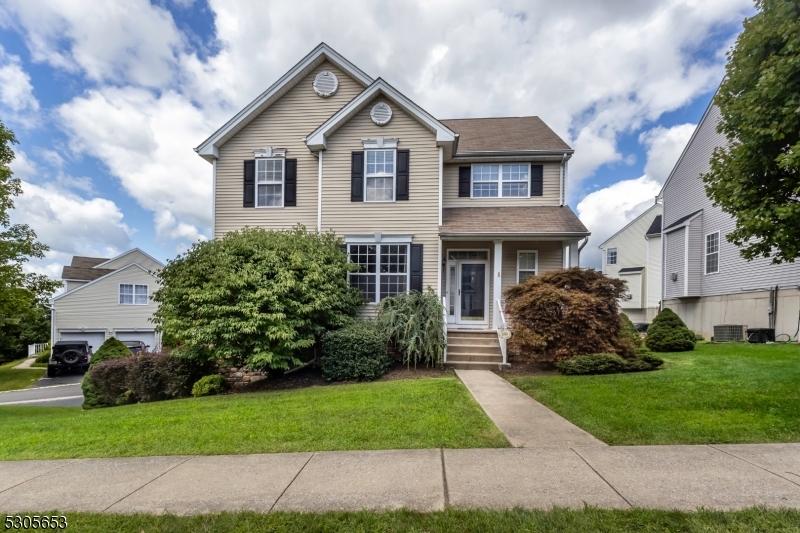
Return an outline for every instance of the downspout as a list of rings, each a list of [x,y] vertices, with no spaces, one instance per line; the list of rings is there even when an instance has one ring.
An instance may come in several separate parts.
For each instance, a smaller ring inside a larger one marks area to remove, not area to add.
[[[589,237],[588,236],[584,238],[584,242],[579,246],[578,251],[578,262],[577,266],[580,267],[580,253],[584,247],[588,244]]]
[[[562,161],[560,165],[560,181],[559,183],[560,187],[559,196],[560,206],[564,206],[564,195],[565,165],[567,153],[563,155]]]
[[[438,220],[438,225],[441,226],[442,224],[443,193],[443,147],[439,147],[439,174],[438,207],[439,211]]]
[[[217,160],[216,158],[212,160],[212,203],[211,207],[212,213],[212,226],[211,239],[213,240],[215,237],[216,215],[216,211],[215,206],[217,173]]]
[[[317,224],[317,228],[318,232],[322,232],[322,188],[323,166],[323,152],[321,149],[318,153],[318,201]]]

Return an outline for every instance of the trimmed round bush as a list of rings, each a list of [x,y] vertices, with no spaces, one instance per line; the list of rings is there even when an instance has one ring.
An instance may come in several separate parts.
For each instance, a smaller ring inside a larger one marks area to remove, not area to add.
[[[90,368],[105,360],[119,359],[133,356],[132,353],[126,345],[114,337],[111,337],[106,340],[97,351],[92,354],[90,364]]]
[[[696,342],[696,336],[694,332],[689,329],[676,313],[667,308],[662,310],[655,318],[648,328],[645,343],[650,350],[657,352],[680,352],[693,350]]]
[[[191,393],[195,397],[207,396],[221,394],[225,392],[229,389],[229,384],[225,377],[219,374],[210,375],[204,376],[193,385]]]
[[[387,340],[374,324],[367,322],[359,321],[340,329],[326,333],[321,340],[322,355],[321,364],[323,377],[329,381],[365,381],[377,379],[388,371],[391,363],[387,349]]]

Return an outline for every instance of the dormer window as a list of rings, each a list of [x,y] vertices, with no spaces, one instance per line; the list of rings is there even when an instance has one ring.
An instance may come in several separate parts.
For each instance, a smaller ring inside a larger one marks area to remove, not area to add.
[[[472,165],[472,178],[471,189],[473,198],[488,198],[505,197],[526,198],[530,197],[530,164],[507,164],[499,165],[483,164],[481,165]]]
[[[393,149],[373,149],[371,150],[365,150],[366,167],[365,171],[366,185],[366,192],[364,201],[369,202],[391,202],[395,200],[395,157],[396,151]]]

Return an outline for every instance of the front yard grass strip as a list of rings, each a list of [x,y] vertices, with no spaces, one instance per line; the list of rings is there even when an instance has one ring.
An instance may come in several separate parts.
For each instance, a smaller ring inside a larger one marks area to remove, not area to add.
[[[507,447],[507,440],[483,412],[464,386],[454,376],[341,385],[281,391],[192,398],[84,411],[79,408],[19,406],[0,407],[3,429],[0,433],[0,460],[177,455],[205,455],[344,450]]]
[[[800,442],[800,346],[793,344],[754,345],[739,343],[713,344],[701,343],[691,352],[656,354],[665,360],[664,368],[656,371],[628,374],[588,376],[507,376],[510,382],[543,404],[608,444],[627,445]]]
[[[263,514],[244,512],[189,516],[159,515],[127,515],[76,513],[67,514],[68,529],[85,533],[104,533],[112,531],[118,533],[218,533],[239,532],[256,533],[297,532],[363,532],[384,531],[396,533],[407,532],[465,533],[476,532],[516,532],[655,533],[669,532],[692,533],[780,533],[797,532],[800,527],[800,511],[790,510],[755,508],[732,512],[707,511],[687,512],[636,509],[632,510],[604,510],[588,507],[580,510],[557,508],[545,511],[515,509],[507,511],[449,509],[441,512],[421,513],[406,511],[379,512],[277,513]]]
[[[25,358],[0,365],[0,391],[17,390],[27,388],[40,379],[44,375],[44,370],[36,369],[14,369],[13,367],[25,361]]]

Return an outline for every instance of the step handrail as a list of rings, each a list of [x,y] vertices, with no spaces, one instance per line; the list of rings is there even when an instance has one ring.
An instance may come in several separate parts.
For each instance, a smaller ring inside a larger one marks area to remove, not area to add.
[[[508,325],[506,320],[504,311],[503,306],[500,299],[495,300],[499,311],[500,327],[496,328],[502,355],[502,362],[504,365],[507,364],[507,348],[506,339],[501,336],[501,330],[508,330]]]
[[[447,321],[448,313],[447,300],[446,296],[442,296],[443,314],[443,333],[444,337],[445,345],[443,356],[443,362],[447,363]]]

